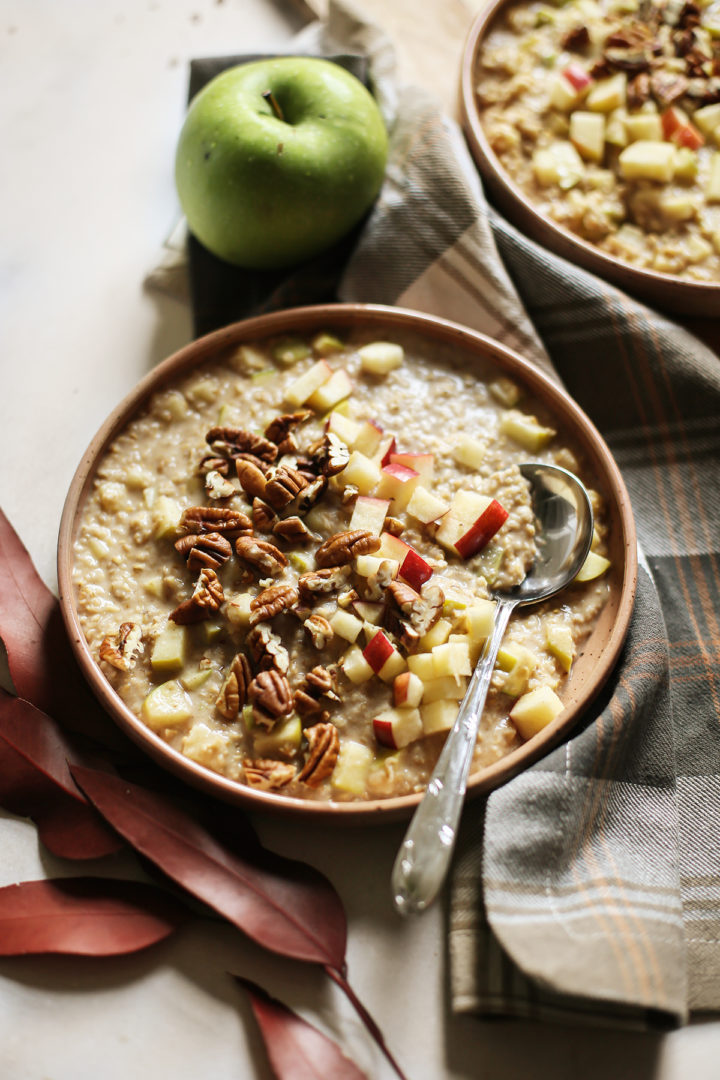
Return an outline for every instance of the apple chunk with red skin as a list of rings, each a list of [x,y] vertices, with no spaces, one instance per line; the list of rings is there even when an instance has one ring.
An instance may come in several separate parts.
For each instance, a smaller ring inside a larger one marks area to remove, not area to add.
[[[381,468],[381,480],[376,493],[379,497],[392,499],[393,511],[403,510],[407,506],[420,479],[420,474],[413,469],[397,463],[391,462]]]
[[[381,535],[381,546],[379,553],[382,557],[386,557],[399,563],[398,574],[414,589],[419,592],[421,587],[433,574],[432,568],[414,549],[399,538],[384,531]]]
[[[419,709],[411,707],[399,707],[389,709],[375,717],[373,721],[373,728],[377,741],[383,745],[395,749],[400,749],[423,736],[423,724]]]
[[[376,674],[382,669],[386,662],[396,650],[391,642],[385,635],[381,629],[373,636],[363,650],[363,656],[368,664]]]
[[[461,490],[454,494],[450,509],[443,519],[435,539],[449,550],[464,559],[471,557],[483,549],[508,518],[508,513],[497,500],[473,491]]]

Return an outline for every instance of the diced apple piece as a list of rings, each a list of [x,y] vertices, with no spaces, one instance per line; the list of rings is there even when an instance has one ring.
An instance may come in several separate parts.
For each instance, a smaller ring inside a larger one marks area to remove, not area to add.
[[[627,89],[627,78],[625,72],[618,72],[605,79],[599,80],[591,87],[585,99],[585,106],[592,111],[609,113],[618,108],[626,107]]]
[[[253,750],[258,757],[291,756],[299,749],[302,739],[302,725],[300,719],[295,713],[269,731],[256,729],[253,738]]]
[[[448,619],[441,618],[435,624],[426,634],[421,637],[419,645],[422,650],[429,652],[437,645],[446,642],[452,630],[452,624]]]
[[[585,173],[585,167],[579,154],[571,142],[558,140],[546,149],[539,149],[534,152],[532,160],[532,166],[535,177],[540,185],[547,186],[556,184],[564,190],[568,190],[577,184]]]
[[[381,469],[381,478],[377,490],[378,497],[392,500],[393,512],[405,509],[420,479],[419,474],[413,469],[392,462]]]
[[[312,348],[317,355],[324,356],[331,355],[342,351],[344,347],[343,342],[334,335],[324,331],[322,331],[313,337],[311,344]]]
[[[546,628],[546,644],[548,649],[557,659],[565,672],[570,671],[575,655],[575,647],[570,627],[564,624],[550,623]]]
[[[388,513],[390,504],[389,500],[361,495],[356,499],[348,529],[353,530],[361,529],[366,530],[379,537],[382,532],[384,523]]]
[[[564,705],[551,688],[547,686],[540,686],[521,696],[515,703],[509,714],[521,737],[527,740],[539,732],[554,720],[563,711]]]
[[[625,122],[625,128],[629,141],[648,140],[656,141],[664,139],[663,124],[658,113],[641,113],[627,115]]]
[[[381,469],[363,453],[357,450],[353,450],[349,458],[348,464],[336,479],[342,485],[354,485],[362,495],[369,495],[381,481]]]
[[[182,513],[181,508],[177,501],[168,496],[160,495],[154,500],[151,509],[151,518],[153,537],[157,539],[174,536]]]
[[[380,679],[387,683],[393,683],[396,677],[407,669],[407,663],[405,659],[399,651],[393,647],[393,651],[386,661],[377,673]]]
[[[365,420],[360,426],[360,430],[353,442],[350,448],[359,451],[370,458],[377,452],[384,434],[383,428],[371,421]]]
[[[428,680],[424,684],[423,703],[428,704],[438,700],[444,700],[461,701],[465,695],[468,681],[467,677],[442,676]]]
[[[328,432],[334,434],[349,447],[353,447],[355,439],[357,438],[362,426],[360,423],[344,415],[336,410],[333,410],[328,417],[326,429]]]
[[[356,645],[352,645],[343,656],[340,661],[340,665],[347,678],[354,684],[360,684],[365,682],[372,678],[374,674],[373,670],[367,662],[360,647]]]
[[[324,360],[319,360],[289,385],[285,392],[285,400],[292,405],[297,406],[302,405],[325,383],[333,376],[333,368]]]
[[[500,423],[500,431],[530,452],[537,453],[547,445],[555,437],[556,433],[554,429],[541,425],[535,417],[524,413],[518,410],[508,410],[503,416]]]
[[[459,490],[453,496],[449,510],[444,517],[435,537],[439,544],[456,554],[455,542],[466,533],[492,502],[490,497],[471,490]]]
[[[454,678],[472,675],[472,669],[469,648],[469,640],[463,641],[448,641],[434,647],[432,651],[435,677],[441,677],[448,676]]]
[[[584,160],[600,163],[603,159],[605,143],[605,118],[602,113],[577,110],[571,114],[569,132],[571,141]]]
[[[335,634],[351,643],[355,642],[362,629],[363,622],[350,612],[339,609],[330,617],[329,622]]]
[[[372,458],[381,468],[390,463],[391,455],[395,452],[397,444],[395,436],[383,434],[380,441],[378,448]]]
[[[411,586],[415,591],[420,592],[423,584],[429,580],[433,574],[433,570],[429,563],[413,549],[411,547],[399,568],[399,576]]]
[[[440,518],[449,510],[449,504],[433,494],[419,483],[414,491],[406,509],[408,514],[415,518],[423,524],[427,524]]]
[[[416,673],[408,670],[396,676],[393,685],[393,700],[396,707],[403,706],[417,708],[422,700],[424,688],[424,683]]]
[[[704,144],[705,140],[703,135],[690,120],[687,114],[677,106],[671,106],[662,112],[660,132],[655,138],[664,138],[673,142],[678,146],[686,147],[693,150],[697,150]]]
[[[438,700],[428,704],[421,705],[420,712],[425,736],[449,731],[453,728],[458,712],[458,703],[450,700]]]
[[[672,143],[660,141],[639,140],[631,144],[621,151],[618,159],[621,173],[625,179],[648,179],[667,183],[673,178],[675,150]]]
[[[383,532],[380,537],[381,541],[381,546],[378,551],[377,556],[382,559],[387,558],[398,562],[398,566],[401,566],[411,548],[401,539],[387,532]]]
[[[168,674],[181,670],[185,663],[188,640],[187,627],[169,621],[155,639],[151,653],[150,662],[153,672],[160,674]]]
[[[715,203],[720,202],[720,152],[715,152],[712,156],[707,184],[705,192],[705,196],[708,203]]]
[[[494,380],[488,384],[488,389],[492,396],[501,404],[508,408],[514,407],[520,399],[521,393],[520,389],[514,381],[506,377],[501,377]]]
[[[352,605],[354,610],[363,623],[368,623],[374,625],[379,625],[382,621],[384,613],[384,604],[381,602],[375,602],[356,600]]]
[[[409,670],[419,678],[424,683],[430,681],[434,678],[434,663],[431,651],[409,655],[407,661]]]
[[[326,381],[306,400],[306,404],[317,412],[324,413],[332,409],[352,393],[353,385],[348,373],[343,369],[336,369],[330,378]]]
[[[399,569],[399,561],[384,556],[380,557],[374,555],[357,556],[354,563],[354,569],[357,574],[362,577],[370,577],[378,572],[381,563],[385,562],[390,564],[390,571],[393,578],[396,577]]]
[[[473,469],[480,469],[485,459],[487,452],[487,444],[485,440],[480,439],[467,435],[462,435],[457,443],[452,449],[452,457],[458,463]]]
[[[423,725],[419,709],[415,707],[400,707],[386,710],[373,718],[373,730],[376,738],[381,745],[396,749],[401,749],[424,735]]]
[[[272,354],[275,361],[285,366],[290,366],[310,356],[311,350],[307,343],[299,339],[287,338],[277,343],[272,350]]]
[[[365,659],[375,673],[379,673],[387,661],[396,650],[382,630],[377,630],[363,650],[363,655]]]
[[[690,194],[677,194],[673,190],[661,192],[658,203],[665,221],[681,222],[693,219],[697,213],[696,203]]]
[[[498,665],[508,672],[501,688],[503,693],[511,697],[517,698],[527,690],[528,682],[538,663],[537,656],[525,646],[519,643],[512,642],[501,649],[498,655]]]
[[[225,613],[228,620],[233,627],[246,627],[250,625],[250,619],[252,612],[251,603],[252,605],[253,595],[249,593],[242,593],[231,596],[225,604]]]
[[[616,109],[611,112],[607,118],[605,130],[605,141],[613,146],[624,147],[628,144],[628,136],[625,127],[625,121],[628,115],[625,109]]]
[[[467,609],[465,613],[465,624],[470,639],[474,642],[483,642],[491,635],[494,623],[496,605],[494,601],[482,599],[477,599]]]
[[[574,580],[577,582],[585,582],[593,580],[606,572],[611,564],[608,559],[594,551],[590,551],[583,565]]]
[[[718,135],[720,132],[720,102],[705,106],[696,110],[693,115],[693,121],[701,132],[708,137],[713,137],[717,140]]]
[[[592,84],[593,80],[586,68],[576,61],[573,61],[563,69],[562,74],[567,80],[576,92],[581,92],[587,89]]]
[[[154,731],[183,724],[192,716],[193,711],[191,699],[177,680],[171,680],[155,687],[151,690],[142,703],[141,714],[145,723]]]
[[[209,667],[199,668],[182,676],[180,682],[184,689],[191,692],[200,688],[208,679],[213,672],[213,667]]]
[[[394,464],[398,464],[415,471],[420,477],[419,483],[427,486],[432,482],[434,475],[434,454],[430,453],[401,453],[394,451],[390,453],[389,461]]]
[[[384,375],[403,364],[404,358],[404,349],[398,344],[382,341],[378,341],[363,346],[357,351],[360,357],[362,369],[373,374]]]
[[[465,560],[482,551],[508,518],[508,513],[497,500],[493,499],[483,513],[473,524],[455,543],[455,548],[458,554]]]
[[[568,112],[576,106],[579,100],[580,96],[576,89],[565,76],[563,73],[557,73],[550,77],[550,102],[553,107],[559,110]]]
[[[337,761],[331,777],[331,785],[335,790],[356,796],[362,796],[365,792],[367,776],[373,761],[374,755],[370,748],[360,743],[350,740],[345,740],[341,745]]]

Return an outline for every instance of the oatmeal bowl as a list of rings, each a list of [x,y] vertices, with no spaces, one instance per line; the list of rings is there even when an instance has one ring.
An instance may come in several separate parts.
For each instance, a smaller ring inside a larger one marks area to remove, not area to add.
[[[515,615],[504,640],[478,739],[469,791],[485,792],[510,778],[565,736],[612,671],[629,623],[636,578],[635,532],[627,494],[610,452],[586,416],[554,382],[498,343],[454,323],[404,310],[367,305],[329,305],[260,316],[213,333],[176,353],[145,377],[102,426],[80,464],[68,494],[60,530],[58,567],[62,610],[76,656],[97,697],[116,722],[160,764],[223,800],[330,821],[366,822],[404,816],[419,802],[493,622],[492,590],[521,580],[536,555],[535,520],[528,487],[518,466],[530,460],[557,464],[580,476],[590,493],[596,521],[592,549],[576,581],[559,598]]]
[[[720,305],[720,5],[666,0],[572,0],[558,5],[537,0],[496,0],[480,12],[468,36],[461,74],[461,112],[471,152],[496,203],[522,230],[553,251],[661,308],[684,314],[716,316]]]

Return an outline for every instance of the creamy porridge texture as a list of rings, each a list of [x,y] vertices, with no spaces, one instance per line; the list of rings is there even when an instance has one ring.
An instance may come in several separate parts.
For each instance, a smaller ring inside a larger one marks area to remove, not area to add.
[[[477,99],[486,136],[504,169],[544,215],[607,253],[635,266],[703,282],[720,281],[720,4],[682,0],[570,0],[566,4],[520,3],[504,9],[481,48],[476,76]]]
[[[185,756],[239,783],[308,799],[356,800],[411,793],[425,786],[493,621],[492,588],[521,581],[535,557],[535,525],[528,489],[517,465],[530,458],[562,465],[584,477],[584,462],[540,404],[525,397],[520,386],[492,369],[472,371],[448,348],[408,338],[391,342],[322,332],[309,339],[275,339],[236,347],[159,391],[113,441],[101,460],[83,510],[75,544],[74,575],[79,615],[90,649],[119,696],[149,727]],[[506,755],[559,714],[563,683],[607,596],[605,528],[600,496],[592,492],[597,518],[593,549],[579,579],[561,598],[514,616],[498,661],[474,756],[475,771]]]

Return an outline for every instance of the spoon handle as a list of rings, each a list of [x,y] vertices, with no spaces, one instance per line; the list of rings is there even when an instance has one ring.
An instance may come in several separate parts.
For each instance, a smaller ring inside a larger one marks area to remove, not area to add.
[[[498,651],[511,614],[516,605],[516,601],[498,600],[493,630],[475,670],[453,727],[448,736],[423,798],[416,810],[395,861],[392,876],[392,890],[395,907],[401,914],[420,913],[432,902],[443,883],[453,851],[478,729]]]

